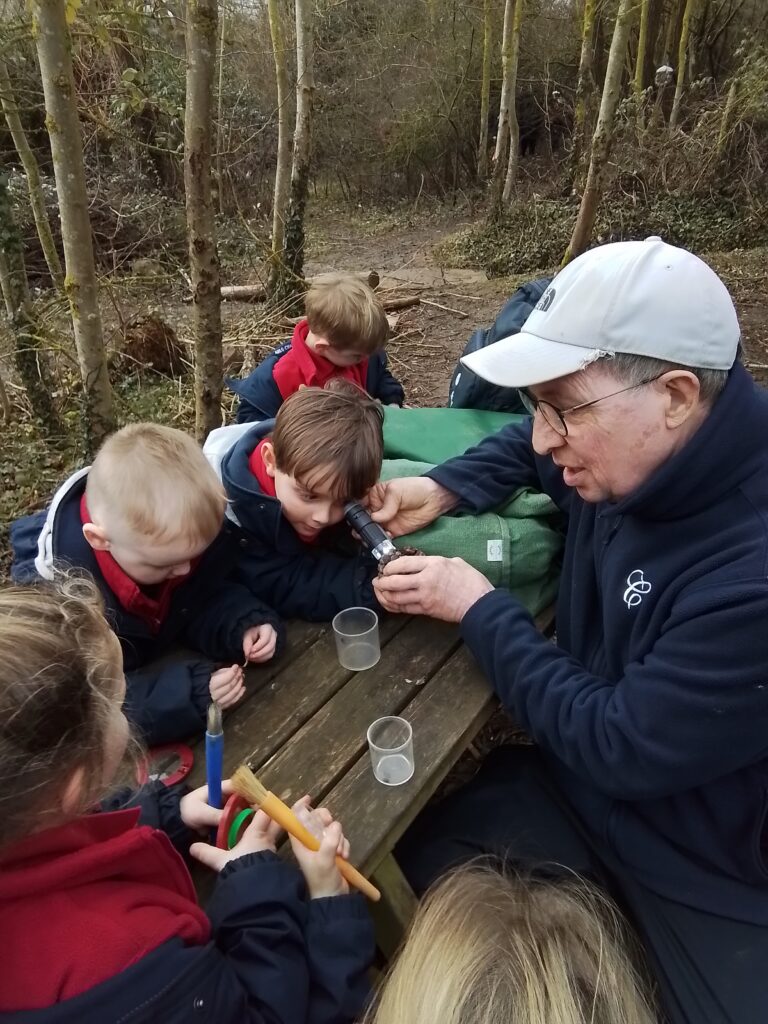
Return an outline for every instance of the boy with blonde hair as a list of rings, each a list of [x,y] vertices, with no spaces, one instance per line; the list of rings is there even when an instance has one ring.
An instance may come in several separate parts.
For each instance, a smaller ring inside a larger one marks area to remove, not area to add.
[[[230,579],[247,539],[224,515],[226,496],[197,444],[182,431],[143,422],[124,427],[105,441],[91,466],[77,471],[58,489],[48,509],[20,519],[10,527],[14,556],[12,574],[17,581],[35,576],[52,579],[56,568],[71,566],[87,571],[95,580],[105,600],[107,616],[120,641],[127,673],[126,711],[150,745],[183,738],[201,730],[209,702],[214,699],[227,708],[244,694],[242,661],[263,662],[274,656],[282,632],[277,616],[243,585]],[[208,660],[143,668],[179,643],[191,645],[213,661],[229,663],[215,672]]]
[[[379,478],[383,454],[383,406],[350,382],[333,380],[324,389],[308,387],[289,397],[274,420],[256,424],[246,431],[233,425],[212,433],[204,449],[211,462],[216,465],[228,497],[227,515],[245,530],[251,543],[247,555],[240,561],[239,574],[251,590],[268,599],[281,615],[313,621],[328,621],[342,608],[361,605],[379,608],[371,588],[377,565],[354,541],[343,521],[346,501],[363,499]]]
[[[240,396],[236,422],[253,422],[274,417],[284,401],[301,388],[307,386],[323,387],[330,379],[346,379],[386,405],[403,405],[404,390],[388,369],[385,348],[389,333],[389,325],[383,308],[368,285],[352,275],[339,275],[322,279],[311,286],[305,297],[306,318],[298,322],[291,339],[280,344],[245,380],[228,380],[228,386]]]

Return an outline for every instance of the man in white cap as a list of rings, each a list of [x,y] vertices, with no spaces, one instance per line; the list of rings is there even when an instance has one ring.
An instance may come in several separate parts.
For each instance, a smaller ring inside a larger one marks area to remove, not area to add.
[[[384,484],[372,500],[375,516],[397,535],[411,531],[454,509],[480,513],[501,503],[519,486],[534,486],[549,494],[567,517],[567,535],[557,612],[557,644],[547,641],[515,598],[459,559],[404,557],[390,564],[375,587],[384,608],[460,622],[462,635],[505,707],[537,744],[495,750],[470,784],[433,809],[407,835],[397,853],[417,890],[451,864],[489,850],[531,867],[547,862],[594,877],[615,895],[632,917],[647,950],[666,1016],[673,1022],[760,1024],[768,1019],[768,627],[768,398],[738,362],[739,328],[731,298],[717,275],[694,255],[652,238],[603,246],[586,253],[559,273],[520,332],[463,359],[468,369],[497,385],[520,388],[533,419],[505,429],[423,477]]]

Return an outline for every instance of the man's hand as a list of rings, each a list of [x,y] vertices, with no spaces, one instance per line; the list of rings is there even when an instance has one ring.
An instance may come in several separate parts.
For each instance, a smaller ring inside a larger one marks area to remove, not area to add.
[[[372,582],[380,604],[388,611],[424,615],[450,622],[460,622],[466,613],[480,598],[495,589],[487,578],[460,558],[445,558],[441,556],[402,556],[387,564],[382,575]]]
[[[379,523],[395,537],[414,532],[428,525],[457,504],[458,500],[454,494],[427,477],[410,477],[377,483],[368,494],[367,503],[373,520]]]
[[[269,623],[250,628],[243,636],[243,654],[246,661],[252,663],[262,663],[271,659],[275,653],[277,638],[276,630]]]
[[[245,687],[242,666],[234,665],[217,670],[211,675],[209,689],[212,700],[218,703],[222,709],[229,708],[238,702],[245,694]]]
[[[206,866],[218,872],[231,861],[246,854],[267,851],[275,852],[276,844],[282,830],[262,810],[257,810],[250,820],[248,826],[236,846],[227,851],[202,842],[194,843],[190,848],[190,854]]]

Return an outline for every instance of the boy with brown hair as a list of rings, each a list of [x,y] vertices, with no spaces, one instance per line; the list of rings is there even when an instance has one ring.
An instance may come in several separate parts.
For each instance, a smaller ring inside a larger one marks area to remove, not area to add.
[[[368,285],[352,275],[340,275],[323,279],[312,285],[305,297],[306,318],[298,323],[291,339],[282,343],[244,380],[228,380],[228,385],[240,398],[236,422],[253,422],[274,417],[284,401],[303,386],[323,387],[330,379],[346,379],[386,405],[403,405],[404,389],[389,371],[384,349],[389,336],[389,325],[383,308]]]
[[[342,608],[361,605],[378,608],[371,584],[377,570],[374,561],[357,546],[343,523],[345,502],[362,499],[378,480],[383,456],[383,411],[381,405],[350,382],[333,380],[324,388],[307,387],[288,398],[274,421],[256,424],[244,433],[242,427],[231,426],[213,432],[204,450],[212,463],[217,464],[229,502],[226,514],[245,530],[251,543],[246,557],[240,560],[239,575],[254,593],[268,599],[281,615],[313,621],[328,621]]]
[[[208,704],[212,699],[228,708],[244,695],[242,661],[261,662],[273,657],[283,633],[277,615],[242,584],[230,580],[247,539],[224,515],[227,497],[197,444],[180,430],[149,423],[126,426],[104,441],[91,466],[77,471],[58,489],[48,509],[20,519],[11,528],[14,579],[54,578],[56,568],[70,566],[85,570],[94,578],[105,600],[108,618],[120,641],[127,673],[126,711],[150,745],[187,737],[202,729]],[[215,672],[210,661],[177,662],[154,668],[146,666],[178,643],[189,644],[214,661],[228,664]]]

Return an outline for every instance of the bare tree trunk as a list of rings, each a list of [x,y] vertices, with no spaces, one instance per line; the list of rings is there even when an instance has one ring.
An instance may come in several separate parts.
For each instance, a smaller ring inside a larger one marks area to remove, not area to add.
[[[505,0],[502,46],[502,86],[496,143],[493,161],[493,168],[491,184],[491,201],[489,209],[489,222],[499,221],[502,214],[502,198],[510,135],[510,122],[515,108],[516,98],[510,82],[511,62],[513,43],[512,39],[517,0]]]
[[[643,104],[644,79],[649,26],[650,0],[641,0],[641,10],[634,80],[634,91],[637,110],[638,125],[642,128],[644,123]]]
[[[290,142],[288,102],[290,88],[286,53],[281,15],[278,0],[268,0],[268,12],[274,59],[277,91],[278,125],[277,160],[276,165],[273,206],[271,283],[274,288],[283,263],[285,242],[285,221],[291,174],[291,146]]]
[[[25,171],[31,207],[41,246],[55,289],[62,293],[64,286],[64,276],[48,218],[40,179],[39,166],[30,146],[19,116],[6,63],[0,57],[0,98],[4,115],[16,149]]]
[[[65,5],[59,0],[31,0],[33,31],[40,66],[46,109],[46,124],[50,140],[59,206],[66,273],[64,289],[69,300],[84,394],[84,420],[86,449],[91,453],[115,427],[115,416],[100,314],[83,160],[82,140],[76,102],[76,94],[71,57],[71,40],[65,17]]]
[[[664,122],[665,114],[668,104],[667,100],[669,91],[674,79],[674,70],[668,65],[663,65],[656,70],[654,77],[656,89],[656,96],[648,125],[653,129],[658,129]]]
[[[480,133],[479,138],[477,172],[481,182],[486,180],[488,173],[488,128],[490,97],[491,60],[492,56],[492,5],[491,0],[484,0],[483,13],[484,20],[483,53],[481,91]]]
[[[520,146],[520,136],[516,105],[516,88],[519,57],[521,27],[525,0],[516,0],[515,9],[512,27],[508,74],[510,102],[508,112],[510,140],[508,163],[502,196],[503,203],[508,204],[510,200],[517,174]]]
[[[571,156],[570,177],[572,186],[580,177],[587,123],[587,115],[596,87],[594,75],[594,33],[596,9],[596,0],[585,0],[582,28],[581,48],[576,91],[574,115],[573,148]]]
[[[597,124],[593,138],[591,154],[586,184],[570,243],[563,259],[563,266],[584,251],[590,239],[601,195],[606,168],[614,131],[615,114],[619,102],[624,61],[629,33],[638,0],[619,0],[619,3],[609,55]]]
[[[30,297],[20,234],[13,212],[5,175],[0,175],[0,234],[4,240],[0,257],[0,282],[14,342],[14,357],[17,371],[27,394],[33,413],[50,435],[61,431],[61,425],[52,396],[52,387],[46,364],[46,357],[39,347],[40,330],[33,313]]]
[[[2,412],[2,418],[3,422],[8,423],[12,420],[12,409],[4,382],[1,375],[0,377],[0,409]]]
[[[314,89],[314,34],[312,0],[296,0],[297,94],[296,126],[294,140],[290,195],[285,227],[285,261],[294,281],[302,276],[304,255],[304,216],[308,190],[311,155],[311,132]]]
[[[218,66],[217,111],[216,154],[216,172],[219,214],[224,216],[224,182],[222,153],[223,135],[223,76],[225,47],[226,12],[223,6],[220,23],[220,32]]]
[[[213,113],[213,90],[215,70],[218,10],[217,0],[188,0],[186,31],[185,177],[187,228],[193,299],[193,321],[195,356],[196,437],[202,442],[210,431],[221,424],[221,401],[223,378],[220,272],[216,239],[215,217],[212,199],[211,148]]]
[[[670,119],[670,130],[674,131],[678,126],[687,59],[688,42],[691,18],[697,0],[686,0],[681,29],[677,58],[675,91]]]
[[[671,4],[666,23],[664,38],[664,46],[663,59],[664,63],[671,63],[673,59],[674,41],[680,37],[680,27],[683,10],[686,0],[671,0]]]
[[[509,91],[507,73],[515,0],[505,0],[502,42],[502,86],[495,149],[493,159],[494,169],[493,173],[494,183],[498,181],[506,154],[506,150],[509,134]]]
[[[730,84],[720,124],[716,148],[716,152],[718,159],[722,159],[726,148],[738,96],[739,84],[739,78],[737,73]]]

